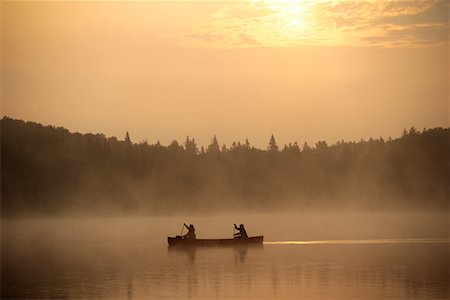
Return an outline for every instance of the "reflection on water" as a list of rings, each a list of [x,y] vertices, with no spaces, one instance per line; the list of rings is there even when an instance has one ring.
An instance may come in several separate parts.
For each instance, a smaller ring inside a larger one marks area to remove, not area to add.
[[[410,238],[408,239],[377,239],[355,240],[330,240],[308,241],[282,241],[264,242],[264,244],[269,245],[344,245],[348,244],[352,245],[361,244],[405,244],[428,243],[450,243],[450,238],[430,238],[414,239]]]
[[[263,250],[263,245],[231,245],[227,246],[209,246],[205,247],[187,246],[168,246],[168,251],[169,255],[179,255],[187,257],[191,262],[195,262],[197,250],[201,253],[206,249],[209,251],[215,251],[220,253],[220,249],[230,249],[233,253],[235,263],[239,262],[241,263],[245,262],[249,249],[252,251]]]
[[[2,298],[115,298],[119,299],[166,298],[267,298],[377,299],[427,298],[447,299],[449,295],[449,241],[448,237],[420,238],[325,239],[317,240],[296,239],[289,242],[267,242],[261,247],[167,247],[166,237],[170,232],[160,219],[137,218],[133,219],[3,221],[2,220],[1,285]],[[263,227],[268,221],[264,219],[249,221],[249,230],[262,227],[269,240],[276,241],[277,233]],[[199,235],[212,236],[219,228],[211,228],[211,232],[206,231],[207,226],[199,226]],[[177,227],[181,222],[172,219],[167,222]],[[283,226],[284,217],[279,219],[278,228]],[[220,220],[214,219],[223,228]],[[295,225],[295,220],[287,220]]]

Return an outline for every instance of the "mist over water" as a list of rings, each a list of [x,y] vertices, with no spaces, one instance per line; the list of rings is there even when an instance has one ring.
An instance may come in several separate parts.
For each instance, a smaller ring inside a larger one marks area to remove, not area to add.
[[[127,133],[124,141],[99,135],[71,133],[67,130],[3,117],[2,124],[1,205],[1,298],[54,298],[181,299],[194,297],[231,299],[266,298],[380,299],[427,298],[447,299],[449,295],[448,170],[449,129],[437,128],[420,132],[412,128],[396,140],[380,138],[357,142],[340,142],[330,145],[320,140],[313,149],[305,143],[301,151],[297,143],[286,145],[281,151],[272,135],[267,151],[252,147],[248,141],[221,148],[215,137],[206,150],[199,150],[194,139],[189,137],[181,144],[175,141],[169,145],[133,143]],[[168,248],[167,237],[185,234],[183,223],[195,225],[197,238],[233,238],[235,224],[244,224],[250,237],[264,235],[264,244],[258,247]]]
[[[271,212],[275,210],[298,211],[313,209],[320,211],[339,209],[433,209],[437,210],[447,208],[449,189],[448,167],[450,160],[450,128],[426,129],[422,131],[412,128],[396,139],[372,138],[367,141],[351,142],[340,141],[333,144],[318,140],[314,147],[305,143],[302,148],[297,142],[279,146],[274,136],[270,137],[267,150],[255,148],[248,140],[221,146],[215,135],[206,149],[199,146],[193,137],[188,136],[184,142],[174,141],[166,146],[144,142],[133,143],[128,132],[123,141],[114,137],[108,138],[101,134],[86,134],[72,133],[65,129],[5,117],[0,121],[2,138],[1,215],[8,217],[36,215],[99,214],[148,214],[199,213],[249,211]]]
[[[182,299],[195,297],[212,298],[263,298],[384,299],[428,298],[445,299],[449,297],[448,278],[449,241],[448,234],[448,216],[446,212],[393,212],[375,213],[355,212],[342,212],[286,214],[265,214],[189,215],[151,217],[2,219],[2,264],[1,291],[4,298],[107,298],[128,299],[153,298]],[[264,235],[265,245],[257,247],[168,248],[167,237],[181,234],[183,222],[195,224],[198,238],[232,238],[234,223],[245,223],[249,236]]]

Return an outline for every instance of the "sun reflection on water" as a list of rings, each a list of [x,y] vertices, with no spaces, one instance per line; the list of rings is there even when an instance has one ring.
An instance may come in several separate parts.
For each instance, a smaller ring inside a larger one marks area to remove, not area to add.
[[[357,244],[400,244],[415,243],[413,244],[422,243],[450,243],[450,238],[430,238],[428,239],[372,239],[350,240],[328,240],[306,241],[274,241],[264,242],[265,245],[341,245],[348,244],[352,245]]]

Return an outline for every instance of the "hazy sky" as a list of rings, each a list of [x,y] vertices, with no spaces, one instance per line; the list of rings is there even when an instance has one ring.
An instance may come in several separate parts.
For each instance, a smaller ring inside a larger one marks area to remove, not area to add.
[[[188,134],[206,146],[215,133],[221,143],[249,139],[252,145],[265,148],[272,132],[280,144],[293,141],[314,143],[318,140],[337,141],[383,136],[398,136],[403,128],[449,126],[449,2],[428,0],[400,1],[373,0],[367,1],[272,1],[215,2],[211,1],[193,2],[182,1],[168,2],[38,2],[4,1],[2,5],[2,115],[64,127],[72,131],[105,133],[122,139],[128,130],[134,142],[145,140],[167,144],[174,139],[182,142]]]

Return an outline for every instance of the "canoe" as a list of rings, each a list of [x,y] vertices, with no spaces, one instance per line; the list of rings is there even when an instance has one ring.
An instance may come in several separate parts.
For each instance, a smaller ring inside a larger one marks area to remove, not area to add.
[[[185,239],[179,236],[180,237],[168,237],[168,244],[171,246],[179,245],[188,246],[209,246],[242,245],[262,245],[263,241],[263,236],[257,236],[244,238],[242,237],[238,238],[226,239]]]

